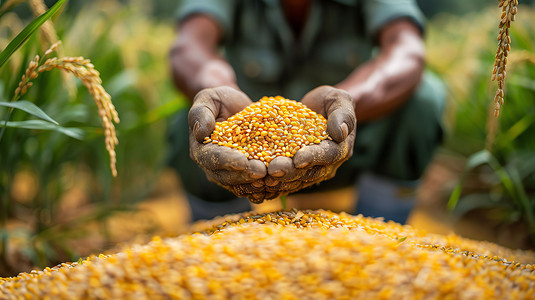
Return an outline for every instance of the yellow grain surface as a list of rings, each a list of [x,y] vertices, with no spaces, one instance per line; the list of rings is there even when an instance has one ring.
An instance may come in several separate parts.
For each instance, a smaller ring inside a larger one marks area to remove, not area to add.
[[[535,295],[535,256],[533,252],[512,250],[489,243],[472,241],[453,235],[446,236],[431,234],[391,222],[386,223],[381,220],[322,211],[302,211],[293,210],[260,214],[231,215],[195,224],[192,229],[198,232],[167,239],[154,238],[152,242],[127,248],[115,254],[95,256],[79,263],[71,263],[30,273],[22,273],[18,277],[0,279],[0,299],[81,299],[341,299],[507,299],[533,299]]]
[[[214,130],[210,137],[205,138],[204,143],[211,143],[236,149],[244,154],[250,159],[257,159],[263,161],[267,166],[277,156],[293,157],[296,152],[303,147],[310,144],[318,144],[329,136],[326,131],[327,123],[324,117],[311,110],[301,103],[278,96],[274,97],[264,97],[260,100],[250,105],[238,113],[221,122],[217,122]]]

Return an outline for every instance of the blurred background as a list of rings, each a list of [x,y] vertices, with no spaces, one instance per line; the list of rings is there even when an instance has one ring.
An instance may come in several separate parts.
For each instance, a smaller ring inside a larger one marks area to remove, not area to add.
[[[109,169],[109,157],[104,146],[104,135],[93,99],[79,80],[56,70],[40,75],[23,99],[31,101],[65,127],[78,128],[83,132],[83,139],[74,139],[56,130],[7,128],[0,143],[0,276],[7,276],[68,261],[116,248],[126,243],[142,242],[154,235],[173,236],[186,231],[189,217],[188,207],[182,195],[179,178],[165,166],[166,150],[166,127],[171,115],[188,106],[185,98],[176,91],[170,80],[167,55],[175,34],[174,14],[178,1],[102,0],[92,1],[70,0],[55,18],[48,36],[45,28],[33,35],[0,70],[0,101],[10,100],[21,77],[31,60],[50,46],[50,37],[55,35],[63,42],[59,54],[66,56],[81,56],[90,59],[100,73],[104,87],[111,96],[121,119],[116,126],[119,143],[116,149],[118,177],[113,178]],[[535,249],[535,30],[533,1],[520,1],[517,18],[511,29],[512,50],[509,56],[504,105],[499,119],[487,117],[497,86],[490,78],[495,56],[500,11],[496,1],[420,0],[419,4],[428,19],[426,35],[428,67],[442,77],[448,89],[448,103],[445,119],[448,135],[423,179],[419,192],[419,206],[408,222],[413,226],[442,234],[454,233],[471,238],[491,241],[508,247]],[[35,3],[44,3],[50,8],[56,1],[0,1],[0,50],[4,48],[35,16]],[[342,210],[355,191],[342,191],[324,196],[332,198],[333,210]],[[26,113],[15,110],[10,121],[20,121],[31,119]],[[280,204],[275,200],[263,206],[254,206],[259,211],[279,208]],[[5,120],[8,110],[0,106],[0,119]]]

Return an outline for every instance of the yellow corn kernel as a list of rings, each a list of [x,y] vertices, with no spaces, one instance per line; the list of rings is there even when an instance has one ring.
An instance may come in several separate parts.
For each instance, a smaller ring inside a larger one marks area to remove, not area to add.
[[[325,132],[326,124],[325,118],[298,102],[284,98],[280,96],[274,97],[265,97],[247,107],[238,113],[221,122],[217,122],[214,130],[211,136],[204,139],[220,146],[225,146],[237,149],[249,149],[241,153],[249,153],[248,159],[261,159],[267,166],[271,160],[277,156],[283,156],[292,157],[300,149],[309,144],[330,138]],[[270,154],[261,153],[267,150]],[[280,151],[274,150],[283,149]]]

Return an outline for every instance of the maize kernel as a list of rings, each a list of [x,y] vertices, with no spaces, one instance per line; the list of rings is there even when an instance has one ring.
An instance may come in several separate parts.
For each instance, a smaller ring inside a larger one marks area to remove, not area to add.
[[[165,239],[155,238],[149,244],[131,246],[115,254],[93,256],[79,263],[66,264],[9,278],[0,278],[0,299],[99,299],[103,298],[124,299],[233,299],[237,298],[266,299],[378,299],[382,298],[411,299],[532,299],[535,294],[535,265],[535,254],[530,251],[510,250],[491,243],[469,240],[453,235],[446,236],[431,234],[392,222],[385,223],[381,220],[322,211],[303,211],[292,210],[259,214],[249,213],[227,216],[197,223],[192,227],[193,233]]]
[[[311,110],[301,103],[278,96],[274,97],[264,97],[259,101],[250,105],[238,113],[221,122],[217,122],[211,137],[205,139],[204,143],[209,143],[217,139],[219,146],[226,146],[236,149],[246,155],[250,159],[258,159],[255,157],[264,157],[263,161],[267,166],[275,157],[280,156],[292,157],[300,149],[306,145],[313,143],[317,144],[326,139],[330,139],[326,131],[326,121],[324,117]],[[273,155],[266,155],[261,152],[269,149]],[[286,150],[286,145],[291,145],[290,151]]]

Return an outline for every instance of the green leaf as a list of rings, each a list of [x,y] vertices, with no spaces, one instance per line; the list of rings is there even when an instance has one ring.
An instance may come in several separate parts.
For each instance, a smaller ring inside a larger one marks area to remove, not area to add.
[[[533,209],[532,201],[527,194],[523,184],[522,179],[520,175],[516,169],[510,170],[510,176],[511,180],[514,185],[518,199],[522,208],[522,210],[525,214],[528,222],[531,233],[535,233],[535,213]]]
[[[45,113],[45,112],[33,103],[25,100],[19,100],[21,101],[11,102],[0,102],[0,106],[16,108],[24,111],[32,115],[52,123],[56,125],[60,124]]]
[[[527,151],[524,153],[514,153],[508,157],[509,163],[504,167],[509,173],[513,170],[517,171],[521,181],[530,176],[535,175],[535,151]]]
[[[13,53],[19,49],[39,27],[50,18],[62,7],[66,0],[59,0],[46,12],[41,15],[35,19],[22,30],[8,45],[0,54],[0,68],[6,63]]]
[[[83,130],[76,128],[68,128],[60,126],[41,120],[27,120],[25,121],[7,122],[6,127],[13,128],[31,129],[40,130],[52,130],[57,131],[70,137],[80,140],[82,140],[84,136]]]
[[[535,114],[527,114],[521,118],[521,119],[510,126],[508,130],[499,136],[495,142],[500,148],[504,148],[508,145],[511,145],[519,136],[532,128],[532,127],[535,122]]]
[[[471,170],[478,166],[483,164],[487,164],[491,162],[493,158],[492,154],[488,150],[483,150],[473,154],[469,157],[465,167],[465,170],[461,176],[459,182],[454,189],[451,194],[447,203],[447,207],[448,211],[453,211],[457,205],[460,199],[462,191],[462,186],[465,179],[469,170]]]
[[[447,207],[448,211],[452,211],[457,205],[459,201],[462,189],[462,182],[459,182],[456,186],[451,195],[447,203]]]
[[[287,208],[287,200],[286,195],[281,195],[280,198],[282,207],[285,211]]]
[[[458,204],[452,212],[453,217],[460,217],[466,214],[471,211],[478,209],[490,208],[494,208],[499,207],[503,209],[510,207],[509,203],[500,199],[493,199],[489,193],[477,193],[468,195],[462,197]]]
[[[8,237],[8,232],[2,228],[0,228],[0,259],[2,259],[6,257],[7,253],[7,246],[9,235]]]
[[[105,88],[111,96],[113,100],[113,98],[118,96],[124,92],[127,91],[133,87],[138,77],[137,73],[133,70],[125,70],[115,75],[107,84]]]
[[[485,163],[490,163],[493,158],[492,154],[487,150],[484,150],[477,152],[470,156],[468,160],[465,168],[467,171],[472,169],[480,165],[487,164]]]

